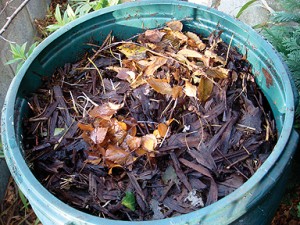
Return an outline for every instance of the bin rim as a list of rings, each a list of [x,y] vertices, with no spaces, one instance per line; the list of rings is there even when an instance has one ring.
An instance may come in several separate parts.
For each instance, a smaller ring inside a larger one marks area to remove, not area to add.
[[[23,65],[17,75],[14,77],[7,93],[2,111],[1,126],[1,135],[5,157],[11,173],[21,190],[29,200],[39,205],[43,204],[49,206],[51,205],[51,210],[58,214],[63,214],[68,219],[72,220],[76,218],[76,222],[90,224],[103,222],[104,225],[110,221],[117,225],[126,224],[140,224],[141,221],[121,221],[106,219],[91,215],[80,211],[68,205],[57,198],[53,195],[38,181],[30,170],[22,155],[16,139],[16,134],[14,126],[14,109],[17,93],[16,88],[19,88],[22,80],[31,64],[40,53],[53,41],[74,27],[86,21],[107,13],[126,8],[137,6],[164,4],[172,6],[185,6],[203,10],[224,17],[229,21],[237,24],[245,29],[259,41],[264,42],[264,50],[273,56],[272,60],[276,60],[276,65],[280,67],[282,79],[290,82],[283,82],[285,97],[285,105],[286,111],[281,132],[273,151],[267,159],[248,181],[235,191],[214,203],[203,208],[190,213],[170,218],[159,220],[143,221],[146,224],[153,225],[161,221],[165,223],[175,223],[191,217],[195,217],[204,216],[210,212],[222,210],[227,202],[232,202],[244,197],[258,182],[263,180],[266,173],[272,169],[275,163],[280,157],[289,139],[292,130],[294,118],[294,95],[292,89],[292,81],[289,76],[285,64],[271,45],[261,36],[249,26],[234,18],[224,13],[212,8],[192,3],[174,0],[155,0],[147,1],[143,1],[126,3],[102,9],[83,16],[71,22],[52,34],[39,44]],[[36,197],[31,197],[33,193]],[[241,212],[240,216],[246,212]]]

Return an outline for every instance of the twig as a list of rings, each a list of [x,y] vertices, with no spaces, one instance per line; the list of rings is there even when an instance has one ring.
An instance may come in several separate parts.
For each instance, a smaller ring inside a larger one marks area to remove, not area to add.
[[[261,0],[261,1],[263,5],[270,13],[274,13],[276,11],[274,10],[270,7],[266,1],[267,0]]]
[[[25,0],[14,12],[11,16],[7,18],[7,21],[1,29],[0,32],[1,37],[2,35],[10,24],[14,18],[23,8],[30,0]]]
[[[227,65],[229,55],[232,42],[234,35],[235,34],[232,34],[228,48],[226,56],[225,65]]]
[[[10,3],[14,1],[15,0],[11,0],[6,2],[4,7],[3,8],[0,12],[0,16],[2,14]]]
[[[10,44],[15,44],[17,42],[11,41],[5,38],[1,35],[0,34],[0,38],[7,42],[12,43]]]
[[[105,87],[102,75],[100,71],[93,61],[89,58],[88,57],[89,62],[93,65],[97,72],[98,72],[100,79],[103,89],[103,93],[106,93],[105,88]]]

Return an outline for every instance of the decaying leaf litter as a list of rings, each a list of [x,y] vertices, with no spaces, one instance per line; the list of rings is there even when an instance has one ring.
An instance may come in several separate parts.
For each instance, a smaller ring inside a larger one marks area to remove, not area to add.
[[[57,69],[53,76],[44,80],[42,87],[28,97],[28,103],[33,115],[24,121],[24,146],[28,162],[35,175],[48,190],[60,199],[78,209],[102,217],[123,220],[148,220],[165,218],[187,213],[211,204],[232,192],[244,183],[259,167],[269,155],[276,141],[275,124],[266,101],[254,80],[250,65],[245,56],[222,41],[220,31],[212,32],[206,39],[192,32],[183,32],[183,24],[179,21],[170,21],[164,28],[146,31],[138,36],[136,41],[117,41],[110,33],[101,46],[94,46],[93,54],[87,54],[79,61]]]

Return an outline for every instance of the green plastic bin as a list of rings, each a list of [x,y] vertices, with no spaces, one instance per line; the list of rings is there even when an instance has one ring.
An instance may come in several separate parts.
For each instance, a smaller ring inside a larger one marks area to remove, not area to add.
[[[293,130],[294,111],[296,103],[296,94],[293,83],[283,62],[270,44],[248,26],[233,18],[214,9],[186,2],[163,0],[154,0],[129,3],[100,10],[77,19],[51,35],[38,46],[23,66],[18,74],[13,80],[7,94],[3,109],[1,124],[3,145],[8,166],[17,184],[28,199],[37,215],[44,225],[53,224],[77,225],[90,224],[105,225],[110,224],[121,225],[148,225],[179,224],[183,225],[202,224],[266,224],[270,222],[281,199],[288,176],[290,164],[298,142],[298,134]],[[43,187],[33,175],[26,163],[22,153],[22,118],[29,111],[25,96],[38,88],[42,82],[41,77],[51,75],[57,67],[62,66],[68,62],[72,62],[79,58],[90,47],[86,44],[92,40],[101,43],[110,31],[119,39],[126,39],[147,29],[161,27],[169,20],[182,20],[184,24],[184,29],[207,35],[218,27],[223,30],[222,37],[228,44],[233,34],[232,44],[244,53],[247,51],[248,60],[252,63],[257,82],[263,91],[269,102],[275,117],[279,140],[270,156],[254,175],[244,184],[228,196],[209,206],[191,213],[167,219],[152,221],[138,221],[134,222],[116,221],[101,218],[81,212],[60,201]],[[264,69],[268,73],[263,73]]]

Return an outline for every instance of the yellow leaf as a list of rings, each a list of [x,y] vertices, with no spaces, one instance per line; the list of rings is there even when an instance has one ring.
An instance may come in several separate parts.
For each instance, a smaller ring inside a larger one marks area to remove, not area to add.
[[[172,95],[172,90],[173,90],[171,86],[165,79],[160,79],[150,78],[148,79],[147,80],[148,84],[157,92],[161,94]]]
[[[170,28],[175,31],[182,31],[183,27],[183,24],[179,21],[169,21],[171,22],[167,22],[166,25]]]
[[[184,92],[187,96],[192,97],[196,97],[197,93],[197,87],[188,81],[186,79],[185,83]]]
[[[158,130],[159,129],[155,129],[153,132],[153,134],[157,139],[161,138],[161,136]]]
[[[143,149],[144,149],[149,152],[150,152],[154,151],[157,145],[157,140],[154,134],[148,134],[142,137],[142,145]]]
[[[214,85],[212,81],[204,77],[201,77],[199,83],[197,92],[199,101],[204,102],[210,97],[213,90],[213,85]]]
[[[165,137],[167,133],[168,129],[168,126],[166,124],[162,123],[158,124],[158,130],[161,137]]]
[[[146,53],[148,49],[142,46],[136,45],[138,44],[130,43],[125,43],[118,47],[119,51],[123,53],[128,59],[141,59],[146,58]]]

